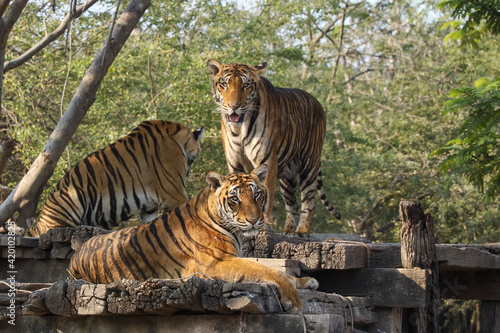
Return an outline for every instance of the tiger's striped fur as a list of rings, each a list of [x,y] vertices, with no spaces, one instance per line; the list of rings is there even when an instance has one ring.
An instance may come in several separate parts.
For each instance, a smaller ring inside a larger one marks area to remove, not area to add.
[[[269,189],[270,205],[265,217],[270,218],[277,178],[286,204],[287,218],[283,232],[309,235],[313,215],[315,191],[319,192],[323,203],[336,218],[340,219],[340,215],[326,200],[322,184],[318,179],[321,152],[325,136],[326,120],[325,113],[320,103],[312,96],[303,90],[274,87],[268,80],[261,75],[267,67],[267,62],[254,67],[239,63],[223,65],[215,60],[208,60],[208,68],[212,74],[212,93],[222,115],[222,139],[229,172],[248,171],[260,164],[267,163],[270,169],[266,185]],[[296,199],[297,178],[300,179],[301,204],[299,220],[299,209]]]
[[[187,201],[185,189],[185,181],[191,165],[200,152],[200,141],[204,132],[203,128],[192,132],[183,125],[173,122],[155,120],[141,123],[128,135],[101,150],[91,154],[71,168],[58,184],[55,190],[48,198],[37,223],[27,231],[27,235],[38,236],[52,228],[82,225],[92,225],[110,229],[138,213],[142,223],[156,219],[159,210],[172,209]]]
[[[263,182],[268,172],[267,165],[262,165],[249,174],[232,174],[225,177],[215,172],[208,172],[207,177],[208,186],[189,201],[149,223],[94,237],[82,245],[71,258],[70,271],[73,276],[95,283],[107,283],[125,278],[143,281],[149,278],[183,278],[197,273],[204,277],[216,278],[231,282],[268,282],[276,284],[279,288],[284,309],[301,310],[302,304],[295,287],[316,289],[318,285],[317,280],[310,278],[296,278],[285,274],[249,259],[241,258],[241,235],[255,235],[264,225],[264,213],[268,205],[268,192]]]

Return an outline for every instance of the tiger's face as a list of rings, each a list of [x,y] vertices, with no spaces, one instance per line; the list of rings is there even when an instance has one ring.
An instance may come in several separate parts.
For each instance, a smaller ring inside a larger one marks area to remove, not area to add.
[[[191,166],[196,158],[200,153],[201,150],[200,145],[201,139],[203,138],[205,131],[204,127],[196,130],[192,131],[182,125],[176,129],[176,133],[171,136],[177,143],[179,147],[187,162],[186,178],[189,174]]]
[[[255,110],[255,98],[258,94],[258,88],[257,84],[260,75],[267,67],[267,63],[263,63],[254,67],[239,63],[234,63],[226,65],[221,65],[217,60],[208,60],[207,67],[213,75],[212,82],[212,89],[213,97],[227,123],[233,126],[237,126],[243,123],[245,119],[249,118],[249,111]]]
[[[240,233],[244,236],[255,236],[265,224],[264,212],[268,209],[268,192],[263,180],[267,177],[268,172],[268,168],[265,164],[258,167],[251,174],[241,173],[231,174],[225,177],[215,172],[209,172],[207,175],[207,182],[211,187],[211,191],[209,199],[209,206],[212,213],[218,215],[223,222],[222,227],[234,234]]]

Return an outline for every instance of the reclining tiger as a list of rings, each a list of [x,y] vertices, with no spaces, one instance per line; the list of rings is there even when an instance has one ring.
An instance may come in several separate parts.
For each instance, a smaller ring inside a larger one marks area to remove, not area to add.
[[[264,214],[269,202],[268,191],[263,182],[268,173],[268,165],[261,165],[249,174],[239,173],[223,176],[213,171],[208,173],[206,178],[208,186],[186,203],[163,215],[156,220],[149,223],[94,237],[87,241],[75,252],[70,262],[70,272],[76,278],[81,278],[94,283],[108,283],[125,278],[143,281],[149,278],[183,278],[194,274],[224,280],[228,282],[264,282],[276,284],[281,293],[281,301],[284,311],[290,310],[294,312],[302,310],[302,303],[296,288],[316,289],[319,285],[316,280],[308,277],[296,278],[252,260],[241,258],[241,236],[255,236],[265,223]]]
[[[190,170],[191,165],[200,152],[200,143],[204,132],[203,128],[193,131],[178,123],[158,120],[142,122],[128,135],[99,151],[90,154],[70,169],[47,199],[37,223],[27,230],[26,236],[38,236],[50,229],[61,227],[73,227],[79,225],[90,225],[110,229],[134,215],[138,215],[142,223],[150,221],[158,217],[158,211],[173,209],[188,200],[185,189],[185,182]]]
[[[309,234],[314,211],[314,198],[316,189],[324,205],[338,220],[341,214],[333,208],[327,200],[323,188],[320,163],[321,152],[325,137],[326,119],[325,113],[320,103],[312,96],[303,90],[274,87],[267,79],[261,76],[267,67],[267,62],[253,67],[239,63],[224,65],[213,59],[208,61],[207,67],[212,74],[212,95],[221,113],[223,147],[226,157],[229,172],[248,172],[258,165],[265,163],[269,165],[269,174],[266,185],[269,190],[270,204],[265,218],[270,218],[272,213],[272,205],[278,177],[280,188],[286,204],[287,217],[283,233],[295,233],[300,236]],[[299,209],[296,199],[297,178],[300,178],[301,205],[299,218]]]

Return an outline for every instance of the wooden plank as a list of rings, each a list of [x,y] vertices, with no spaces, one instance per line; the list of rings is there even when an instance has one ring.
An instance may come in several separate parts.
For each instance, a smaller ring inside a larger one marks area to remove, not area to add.
[[[28,283],[34,282],[45,283],[49,283],[61,280],[65,280],[70,276],[67,270],[69,266],[69,259],[61,260],[56,260],[48,259],[44,260],[22,259],[16,259],[15,264],[15,271],[17,271],[16,280],[17,282]],[[0,260],[0,272],[6,272],[10,271],[8,260]]]
[[[443,244],[437,245],[437,255],[440,269],[451,269],[449,270],[466,269],[470,270],[477,269],[500,269],[500,243],[495,245],[492,244],[488,245],[474,245],[452,244]]]
[[[29,291],[33,291],[44,288],[50,287],[53,283],[15,283],[13,287],[17,290]],[[8,281],[6,280],[0,280],[0,292],[7,293],[10,289],[10,285]]]
[[[39,242],[39,238],[37,237],[26,237],[16,236],[15,239],[15,244],[11,244],[13,243],[8,235],[0,235],[0,247],[7,247],[9,246],[9,242],[10,240],[10,245],[14,245],[17,247],[38,247]]]
[[[492,244],[436,244],[436,250],[439,270],[475,270],[500,269],[500,243],[494,243]],[[368,264],[368,268],[402,268],[400,252],[401,246],[399,243],[373,243],[367,245],[369,251]]]
[[[365,326],[377,323],[378,319],[377,315],[374,310],[371,298],[365,297],[346,297],[334,294],[302,289],[304,290],[297,290],[303,302],[303,307],[302,312],[305,314],[335,314],[343,316],[348,323],[354,322],[355,326]]]
[[[282,313],[282,308],[274,286],[264,283],[228,283],[222,280],[193,277],[186,281],[153,279],[142,282],[130,280],[123,280],[108,284],[93,284],[80,280],[60,281],[53,284],[50,288],[33,292],[24,306],[24,314],[37,315],[51,313],[58,316],[107,315],[142,315],[146,314],[171,315],[180,310],[186,310],[200,312],[208,311],[226,314],[241,312],[252,313]],[[302,310],[303,314],[333,314],[344,315],[348,312],[348,318],[358,324],[365,325],[375,323],[377,318],[369,299],[356,297],[346,297],[307,290],[300,290],[299,294],[303,301],[304,306]]]
[[[17,294],[13,297],[12,297],[7,294],[0,294],[0,306],[6,306],[10,305],[13,299],[15,304],[21,304],[25,302],[28,298],[30,293],[15,293]]]
[[[282,242],[275,245],[272,255],[272,258],[291,259],[300,261],[302,270],[311,271],[326,269],[357,269],[366,267],[368,250],[364,245],[348,243],[318,242],[310,242],[298,243]]]
[[[310,275],[318,280],[319,284],[318,290],[329,293],[335,293],[347,296],[370,297],[374,306],[385,307],[396,307],[409,308],[424,307],[427,301],[428,295],[426,291],[429,286],[430,278],[430,271],[421,269],[393,269],[379,268],[373,269],[350,270],[328,270],[313,272]]]
[[[344,319],[340,316],[327,314],[316,315],[288,314],[237,314],[230,315],[217,315],[212,314],[163,316],[83,316],[75,317],[70,319],[59,316],[46,316],[42,317],[20,316],[16,318],[15,331],[20,332],[87,332],[98,333],[121,332],[194,332],[227,333],[241,332],[250,333],[275,332],[298,333],[310,332],[333,333],[345,333]]]
[[[340,242],[369,243],[370,241],[361,235],[341,234],[312,234],[306,238],[290,235],[285,235],[268,231],[262,231],[256,236],[243,238],[243,257],[252,257],[269,258],[273,257],[273,251],[277,244],[286,243],[297,245],[305,243]]]
[[[464,299],[500,301],[500,270],[486,270],[482,271],[444,271],[439,273],[441,296],[443,298]]]
[[[286,259],[263,258],[246,258],[250,260],[256,261],[265,265],[273,268],[293,276],[297,276],[297,277],[301,275],[300,262],[296,260]]]
[[[35,249],[36,248],[28,247],[17,247],[16,245],[14,254],[16,259],[24,258],[25,259],[31,259],[35,256],[33,254]],[[9,258],[9,248],[7,247],[0,247],[1,253],[1,258]]]

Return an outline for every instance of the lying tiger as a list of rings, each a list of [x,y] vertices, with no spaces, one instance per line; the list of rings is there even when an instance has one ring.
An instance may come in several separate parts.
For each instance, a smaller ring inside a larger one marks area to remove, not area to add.
[[[191,165],[200,152],[200,142],[204,132],[203,128],[193,132],[179,123],[155,120],[141,123],[128,135],[103,149],[88,156],[71,168],[47,200],[37,223],[27,231],[27,236],[38,236],[50,229],[80,225],[91,225],[109,229],[137,214],[143,223],[157,218],[159,210],[172,209],[187,201],[185,182],[190,170]]]
[[[71,258],[70,271],[73,276],[95,283],[107,283],[125,278],[143,281],[149,278],[182,278],[198,273],[203,276],[220,279],[230,282],[267,282],[276,284],[279,288],[284,311],[298,311],[302,309],[302,302],[295,287],[316,289],[319,283],[313,278],[296,278],[248,259],[241,258],[241,236],[255,236],[265,223],[264,214],[269,202],[268,191],[263,182],[268,173],[268,166],[262,165],[249,174],[232,174],[225,177],[215,172],[209,172],[206,178],[208,186],[185,204],[149,223],[94,237],[82,245]]]
[[[265,217],[270,218],[272,211],[272,205],[277,181],[279,177],[280,188],[286,204],[287,217],[283,232],[308,236],[314,212],[314,197],[317,189],[323,203],[338,220],[341,215],[328,203],[323,189],[320,164],[321,152],[325,136],[326,120],[325,113],[320,103],[312,96],[303,90],[274,87],[267,79],[261,76],[267,67],[267,62],[254,67],[239,63],[223,65],[215,60],[208,60],[208,68],[212,74],[212,93],[221,113],[222,125],[222,139],[229,172],[250,172],[255,166],[265,163],[269,165],[269,174],[266,185],[269,190],[270,204]],[[300,178],[301,203],[300,216],[295,194],[297,186],[297,178]]]

